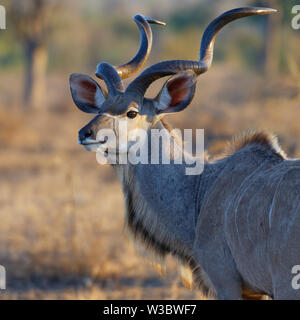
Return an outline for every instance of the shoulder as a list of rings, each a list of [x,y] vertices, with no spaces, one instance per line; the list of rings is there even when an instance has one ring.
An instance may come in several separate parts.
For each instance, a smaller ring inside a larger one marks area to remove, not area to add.
[[[247,131],[233,137],[231,141],[227,143],[223,156],[229,156],[234,154],[242,150],[244,151],[248,150],[253,152],[258,151],[264,153],[269,156],[273,156],[275,158],[285,160],[283,159],[287,159],[287,155],[282,149],[278,142],[277,138],[274,134],[264,131]]]

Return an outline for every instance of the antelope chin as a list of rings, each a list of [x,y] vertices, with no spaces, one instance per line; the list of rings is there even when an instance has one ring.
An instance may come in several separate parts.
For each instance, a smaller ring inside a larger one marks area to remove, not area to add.
[[[101,164],[105,164],[116,165],[120,163],[121,162],[119,162],[121,158],[124,159],[123,157],[127,155],[127,153],[125,152],[119,152],[119,151],[115,149],[103,148],[99,148],[96,153],[96,157],[97,161]],[[122,162],[123,164],[125,163],[123,162]]]
[[[98,152],[101,147],[102,146],[98,143],[93,143],[95,144],[82,144],[85,149],[85,150],[94,152]]]

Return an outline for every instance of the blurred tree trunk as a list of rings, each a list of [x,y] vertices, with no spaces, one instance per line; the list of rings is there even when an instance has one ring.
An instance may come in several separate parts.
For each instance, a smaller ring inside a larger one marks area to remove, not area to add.
[[[45,103],[46,91],[46,72],[48,57],[47,51],[44,45],[38,44],[31,41],[27,41],[24,45],[25,57],[25,64],[24,87],[24,102],[26,106],[31,106],[35,108],[43,107]]]
[[[263,53],[263,62],[264,72],[267,78],[272,78],[277,76],[279,72],[280,58],[280,47],[281,38],[280,40],[281,28],[281,15],[282,7],[280,1],[276,0],[268,0],[264,1],[264,5],[273,8],[278,9],[278,12],[267,16],[267,20],[265,28],[265,39]]]
[[[26,106],[39,107],[44,107],[47,101],[46,96],[47,92],[46,87],[46,72],[48,59],[47,46],[48,40],[53,28],[57,27],[55,23],[55,18],[61,6],[62,1],[56,0],[6,0],[5,4],[7,5],[12,23],[12,28],[23,46],[24,54],[24,65],[25,65],[23,101]]]

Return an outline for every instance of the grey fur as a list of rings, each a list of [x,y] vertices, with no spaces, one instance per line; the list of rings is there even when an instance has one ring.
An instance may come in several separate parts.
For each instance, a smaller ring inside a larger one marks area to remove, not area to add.
[[[189,265],[194,271],[194,282],[206,292],[215,292],[218,299],[242,299],[242,291],[246,289],[250,293],[266,294],[276,299],[289,298],[300,298],[299,292],[291,287],[291,270],[294,265],[299,264],[300,254],[300,234],[296,232],[300,225],[300,161],[285,158],[274,137],[265,133],[250,133],[239,139],[239,148],[230,155],[216,161],[206,162],[204,172],[199,176],[185,176],[183,166],[174,165],[162,166],[148,165],[118,166],[125,198],[126,216],[126,225],[137,241],[141,241],[162,260],[169,253],[175,256],[185,265]],[[269,211],[272,211],[271,226],[269,222]],[[237,146],[236,142],[230,145],[232,149]]]
[[[275,137],[263,132],[253,132],[241,136],[230,143],[223,157],[210,161],[206,160],[203,173],[197,176],[185,175],[186,164],[152,165],[115,164],[123,189],[125,204],[125,227],[136,243],[142,246],[158,264],[163,265],[166,255],[171,254],[177,258],[182,266],[182,274],[186,281],[192,281],[206,294],[211,294],[220,299],[236,299],[255,294],[266,294],[276,299],[300,299],[300,291],[292,288],[292,266],[300,264],[300,160],[288,159],[278,144]],[[179,74],[166,83],[161,94],[155,100],[121,92],[107,98],[104,103],[99,104],[99,90],[94,81],[83,75],[71,76],[70,81],[73,98],[78,107],[85,112],[94,112],[99,114],[79,132],[79,141],[88,150],[107,152],[112,146],[106,141],[97,141],[97,132],[102,128],[111,128],[118,136],[117,121],[126,117],[132,108],[138,111],[135,119],[126,119],[132,133],[137,128],[147,129],[149,140],[151,129],[168,128],[162,117],[164,113],[181,111],[191,102],[196,85],[190,75]],[[253,12],[252,8],[242,8],[232,12]],[[169,138],[172,143],[176,143],[177,139],[170,134]],[[226,13],[216,20],[221,21],[229,15]],[[151,74],[150,80],[156,79],[158,75]],[[256,8],[255,12],[261,13],[270,11],[261,11]],[[188,275],[187,269],[191,270],[192,278]],[[175,74],[164,71],[162,75]],[[114,151],[119,151],[117,144]]]
[[[276,299],[300,299],[299,291],[293,289],[291,285],[292,276],[291,272],[293,265],[299,264],[300,254],[300,235],[298,231],[300,224],[300,160],[288,160],[273,136],[263,132],[256,132],[243,135],[232,141],[226,151],[228,155],[215,161],[206,161],[203,173],[198,176],[185,176],[185,164],[155,165],[129,164],[116,166],[123,189],[125,204],[125,227],[138,246],[142,246],[156,263],[163,265],[166,256],[171,253],[182,265],[192,270],[194,286],[200,287],[204,294],[222,299],[241,299],[242,295],[265,294]],[[152,128],[167,128],[165,122],[159,120]],[[174,138],[170,135],[171,142]]]

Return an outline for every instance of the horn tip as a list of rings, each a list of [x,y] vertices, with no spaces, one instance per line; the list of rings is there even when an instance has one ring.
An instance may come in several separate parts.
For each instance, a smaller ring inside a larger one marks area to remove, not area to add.
[[[278,12],[278,10],[276,9],[265,7],[240,7],[242,8],[238,8],[231,10],[239,13],[245,13],[247,16],[249,12],[249,15],[259,15],[272,14]],[[231,12],[229,11],[224,14]]]
[[[166,24],[166,23],[152,18],[150,17],[145,17],[147,16],[144,17],[148,23],[153,24],[161,25],[165,26]]]
[[[152,20],[156,22],[149,22],[152,23],[160,25],[165,26],[166,26],[166,23],[158,20]]]
[[[276,13],[279,11],[277,9],[269,8],[262,8],[262,12],[263,11],[267,13]]]
[[[278,11],[277,9],[269,8],[260,7],[256,9],[256,12],[259,14],[268,14],[277,13]]]

